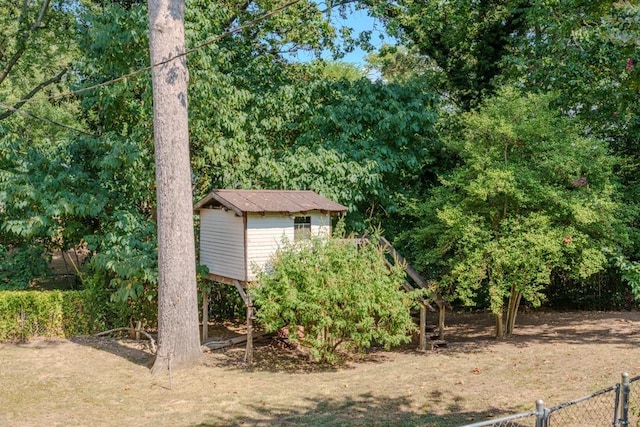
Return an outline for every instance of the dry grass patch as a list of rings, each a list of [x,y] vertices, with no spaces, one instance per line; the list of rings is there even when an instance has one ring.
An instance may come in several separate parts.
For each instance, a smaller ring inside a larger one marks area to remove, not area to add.
[[[529,313],[521,317],[517,335],[507,341],[497,342],[492,338],[492,317],[485,314],[458,314],[449,316],[448,347],[421,354],[409,347],[391,352],[373,351],[339,368],[310,364],[305,354],[264,345],[256,347],[256,366],[248,372],[242,364],[243,348],[205,354],[201,365],[186,371],[153,377],[147,369],[153,358],[144,343],[104,338],[81,337],[68,341],[37,341],[22,345],[2,344],[0,350],[0,425],[26,426],[69,425],[203,426],[208,425],[301,425],[318,426],[349,425],[403,425],[454,426],[477,420],[533,409],[535,400],[541,398],[549,406],[582,396],[618,382],[621,372],[640,373],[640,313]]]

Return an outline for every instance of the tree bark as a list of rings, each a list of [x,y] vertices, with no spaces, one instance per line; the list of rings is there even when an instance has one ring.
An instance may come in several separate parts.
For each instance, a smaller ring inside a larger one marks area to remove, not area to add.
[[[521,301],[522,293],[515,290],[515,284],[514,286],[510,297],[509,306],[509,310],[507,314],[506,335],[508,336],[512,335],[515,328],[515,324],[520,302]]]
[[[198,315],[192,199],[187,107],[187,91],[188,75],[185,56],[169,61],[184,52],[184,0],[149,0],[150,55],[152,64],[164,63],[152,69],[154,113],[154,133],[157,195],[158,227],[158,351],[152,372],[165,371],[195,364],[201,357]]]
[[[499,311],[501,312],[495,313],[496,327],[496,339],[502,339],[504,338],[504,334],[503,315],[502,310]]]

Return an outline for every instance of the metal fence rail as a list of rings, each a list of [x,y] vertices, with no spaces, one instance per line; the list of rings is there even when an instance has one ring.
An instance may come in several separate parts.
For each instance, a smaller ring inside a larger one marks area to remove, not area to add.
[[[640,426],[640,383],[636,384],[640,380],[640,376],[631,378],[625,372],[621,382],[583,397],[546,409],[542,400],[537,401],[535,410],[504,417],[466,425],[463,427],[561,427],[600,427],[610,425],[614,427]]]
[[[504,417],[496,419],[489,420],[468,425],[468,427],[484,427],[488,426],[495,427],[519,427],[526,426],[537,427],[537,420],[541,414],[536,410],[533,411],[525,412]],[[538,401],[541,410],[543,411],[542,401]]]

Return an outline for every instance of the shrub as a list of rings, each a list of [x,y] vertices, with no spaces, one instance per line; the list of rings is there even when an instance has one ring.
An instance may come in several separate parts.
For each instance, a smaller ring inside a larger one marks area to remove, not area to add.
[[[373,244],[356,245],[355,241],[313,238],[298,244],[287,244],[275,254],[271,271],[260,274],[258,286],[252,289],[253,298],[258,308],[257,317],[269,333],[286,326],[290,332],[290,339],[308,347],[315,360],[333,363],[339,360],[337,351],[339,347],[361,351],[376,343],[387,348],[410,340],[409,333],[415,328],[410,313],[413,296],[401,290],[405,275],[402,266],[387,267],[382,249]],[[304,336],[297,336],[298,326],[304,327]]]
[[[205,281],[201,280],[199,285],[201,290],[206,289],[208,293],[209,300],[208,307],[208,319],[211,321],[219,321],[241,319],[246,316],[246,307],[244,301],[235,287],[224,284],[214,284],[209,281]],[[199,291],[199,302],[201,305],[201,299],[202,293]]]
[[[121,279],[116,286],[105,271],[91,267],[82,277],[83,290],[86,294],[86,309],[93,324],[93,329],[108,329],[127,326],[132,322],[141,321],[144,328],[155,328],[157,321],[157,302],[155,298],[156,290],[154,285],[147,285],[141,293],[135,296],[131,295],[123,298],[117,291],[121,289],[130,289],[138,285],[135,281],[127,282]]]
[[[0,341],[15,341],[35,336],[56,337],[67,337],[91,332],[94,324],[85,307],[88,300],[88,294],[82,291],[0,291]]]

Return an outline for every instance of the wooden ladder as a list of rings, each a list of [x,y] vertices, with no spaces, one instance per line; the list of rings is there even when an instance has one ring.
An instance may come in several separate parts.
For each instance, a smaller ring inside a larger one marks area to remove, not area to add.
[[[445,301],[438,295],[430,291],[430,299],[435,302],[438,307],[439,316],[438,317],[438,340],[430,340],[427,343],[426,334],[426,313],[427,309],[433,312],[436,311],[425,297],[421,297],[420,320],[420,331],[419,350],[433,349],[435,346],[446,344],[444,340],[444,329],[446,309]],[[418,287],[425,289],[429,289],[428,283],[422,277],[407,261],[391,244],[385,237],[380,237],[379,241],[379,245],[388,251],[396,265],[400,263],[408,275]],[[405,279],[404,286],[407,291],[415,290],[415,287]],[[392,266],[391,262],[387,260],[387,265]]]

